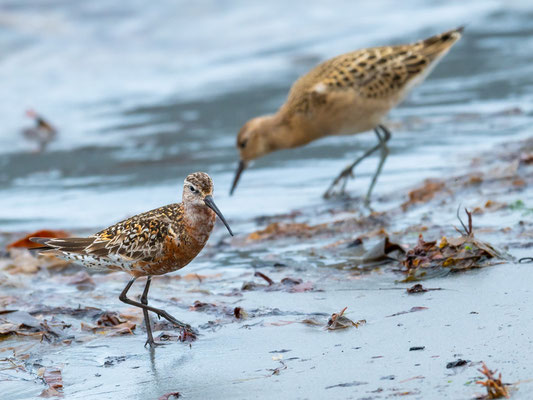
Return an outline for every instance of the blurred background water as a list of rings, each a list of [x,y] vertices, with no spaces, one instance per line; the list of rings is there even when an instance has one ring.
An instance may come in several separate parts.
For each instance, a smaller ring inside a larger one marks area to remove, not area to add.
[[[341,168],[376,141],[373,134],[325,139],[295,150],[279,152],[256,162],[244,175],[234,197],[227,196],[237,159],[234,135],[250,117],[275,111],[285,98],[292,81],[324,59],[358,48],[414,41],[466,23],[465,34],[422,86],[418,87],[401,107],[391,113],[393,137],[390,145],[392,152],[377,187],[376,195],[386,197],[416,183],[423,177],[437,175],[461,166],[468,157],[494,144],[527,136],[532,115],[533,7],[529,1],[337,1],[284,1],[252,2],[235,0],[185,1],[74,2],[66,0],[1,0],[0,9],[0,231],[12,231],[45,228],[96,229],[138,212],[179,200],[184,176],[200,169],[214,177],[216,199],[229,221],[242,221],[258,215],[285,211],[322,202],[321,194]],[[58,127],[59,135],[44,154],[35,154],[19,132],[33,123],[23,114],[31,106]],[[358,179],[348,186],[353,194],[364,195],[377,158],[358,168]]]

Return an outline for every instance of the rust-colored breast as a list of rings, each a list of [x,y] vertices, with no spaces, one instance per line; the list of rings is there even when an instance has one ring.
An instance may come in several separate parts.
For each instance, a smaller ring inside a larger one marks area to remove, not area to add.
[[[144,260],[136,262],[131,270],[131,274],[138,277],[148,275],[161,275],[181,269],[191,262],[199,253],[204,247],[214,226],[215,216],[210,210],[202,210],[190,220],[186,218],[180,219],[168,232],[164,239],[161,253],[150,260]]]

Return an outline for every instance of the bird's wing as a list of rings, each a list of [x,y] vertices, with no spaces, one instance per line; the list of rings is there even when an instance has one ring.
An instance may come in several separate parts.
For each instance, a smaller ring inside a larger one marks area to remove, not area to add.
[[[87,253],[97,257],[119,257],[127,261],[144,261],[149,262],[163,255],[166,246],[170,240],[179,245],[179,237],[173,228],[177,220],[165,212],[168,207],[163,207],[152,211],[129,218],[114,225],[94,235],[95,240],[86,250]]]
[[[301,112],[306,112],[314,105],[328,102],[328,98],[346,93],[348,89],[354,91],[361,97],[371,99],[392,98],[405,92],[412,87],[411,83],[418,83],[425,77],[432,67],[461,36],[462,29],[460,28],[411,44],[379,47],[359,50],[338,56],[321,64],[295,82],[291,89],[287,103],[291,103],[293,109],[297,109]]]
[[[169,208],[176,206],[181,209],[181,204],[163,207],[134,216],[109,227],[87,238],[66,238],[56,239],[34,238],[30,240],[47,246],[41,250],[50,250],[54,252],[83,255],[96,258],[119,262],[126,262],[141,261],[150,262],[164,255],[165,247],[170,239],[179,247],[179,237],[173,228],[176,222],[176,213],[169,212]],[[178,212],[178,217],[182,214]]]

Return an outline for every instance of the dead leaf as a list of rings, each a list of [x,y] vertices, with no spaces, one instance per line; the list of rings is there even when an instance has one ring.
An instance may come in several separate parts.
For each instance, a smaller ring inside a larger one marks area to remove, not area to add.
[[[301,321],[300,322],[308,325],[317,326],[323,326],[323,323],[320,322],[315,319],[312,318],[308,318]]]
[[[71,276],[66,277],[61,280],[68,284],[80,286],[80,287],[91,288],[95,287],[95,283],[92,277],[88,274],[86,270],[82,270]]]
[[[353,258],[350,260],[359,265],[363,265],[367,264],[376,265],[392,260],[396,260],[401,257],[396,255],[401,255],[405,254],[405,250],[399,245],[390,241],[388,236],[386,236],[376,244],[370,249],[363,254],[362,256]]]
[[[57,367],[44,367],[38,371],[38,375],[42,377],[44,382],[48,385],[48,388],[44,390],[40,395],[40,397],[63,397],[63,386],[61,370]]]
[[[172,399],[170,398],[176,399],[181,397],[181,394],[178,392],[171,392],[166,394],[165,394],[159,397],[158,400],[167,400]]]
[[[240,319],[245,319],[248,317],[248,313],[243,309],[240,307],[235,307],[234,310],[234,314],[235,318]]]
[[[309,237],[318,230],[325,227],[327,224],[322,224],[314,226],[311,226],[305,223],[289,223],[273,222],[262,230],[259,230],[248,235],[247,240],[256,241],[260,240],[277,239],[281,237],[293,236],[298,237]]]
[[[429,290],[425,288],[421,285],[423,284],[416,284],[406,290],[408,294],[423,293],[428,291]]]
[[[427,179],[424,182],[422,187],[412,190],[409,194],[409,200],[402,204],[402,207],[404,211],[410,206],[417,203],[424,203],[434,198],[437,193],[442,191],[445,187],[445,182],[441,180]]]
[[[115,312],[108,312],[106,311],[98,318],[96,322],[99,327],[111,327],[119,325],[127,321],[125,320],[127,319],[123,319],[119,313]]]
[[[0,336],[6,336],[11,335],[37,337],[41,339],[41,340],[54,341],[58,340],[62,335],[61,329],[62,330],[71,326],[58,320],[54,317],[49,321],[45,319],[42,321],[32,316],[28,313],[23,311],[17,311],[12,313],[6,314],[8,316],[0,318]]]
[[[193,305],[189,307],[189,311],[198,311],[202,312],[213,311],[219,311],[219,307],[216,304],[203,302],[196,300]]]
[[[531,153],[522,153],[520,156],[520,162],[527,165],[532,164],[533,164],[533,152],[529,152]]]
[[[223,275],[222,273],[218,273],[206,275],[202,275],[195,273],[190,273],[185,275],[181,276],[181,278],[187,281],[192,281],[196,280],[200,283],[205,280],[208,279],[216,279],[222,277]]]
[[[305,282],[302,282],[297,284],[293,286],[289,289],[289,292],[294,293],[299,293],[308,291],[312,291],[314,288],[313,283],[309,281]]]
[[[446,366],[447,369],[457,368],[458,367],[463,366],[469,363],[471,361],[469,360],[458,359],[458,360],[451,362],[447,363]]]
[[[267,326],[283,326],[295,323],[295,321],[276,321],[274,322],[268,322],[263,325]]]
[[[98,334],[102,334],[111,336],[115,336],[128,334],[132,334],[136,327],[135,323],[128,321],[121,315],[115,312],[105,312],[96,320],[97,326],[82,322],[81,325],[81,330],[92,332]]]
[[[37,243],[31,242],[28,238],[34,237],[57,238],[64,238],[69,236],[68,232],[60,230],[40,230],[31,233],[18,240],[7,245],[7,249],[20,247],[25,248],[35,248],[42,247],[42,245]]]

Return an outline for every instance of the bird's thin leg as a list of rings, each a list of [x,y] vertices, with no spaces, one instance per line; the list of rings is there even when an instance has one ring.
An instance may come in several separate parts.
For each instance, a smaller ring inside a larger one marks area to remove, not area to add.
[[[324,198],[330,198],[338,194],[344,194],[346,186],[349,178],[353,176],[353,169],[362,161],[376,151],[382,148],[382,140],[388,140],[390,137],[390,132],[388,138],[385,132],[385,139],[381,138],[381,136],[376,127],[375,132],[378,137],[379,143],[375,146],[368,150],[351,164],[341,171],[341,172],[334,180],[328,189],[324,194]],[[340,191],[335,190],[342,180]]]
[[[381,172],[386,159],[389,154],[389,150],[387,144],[391,137],[391,133],[386,127],[382,125],[378,125],[375,131],[378,138],[381,151],[380,152],[380,160],[377,168],[367,192],[365,199],[365,204],[368,206],[370,202],[370,197],[374,187]],[[379,134],[378,129],[380,129],[383,133],[383,137]]]
[[[132,278],[121,293],[119,297],[120,301],[130,305],[138,307],[144,310],[151,311],[163,318],[167,320],[178,327],[189,332],[197,333],[189,324],[187,324],[182,322],[178,320],[164,310],[159,309],[130,299],[127,297],[127,293],[137,278]]]
[[[150,347],[154,347],[158,345],[163,345],[163,343],[158,343],[154,341],[151,326],[148,310],[144,309],[143,310],[144,319],[147,332],[147,340],[144,346],[149,345]],[[147,279],[144,291],[140,299],[141,303],[148,306],[148,292],[150,287],[151,281],[151,276],[148,276]]]

